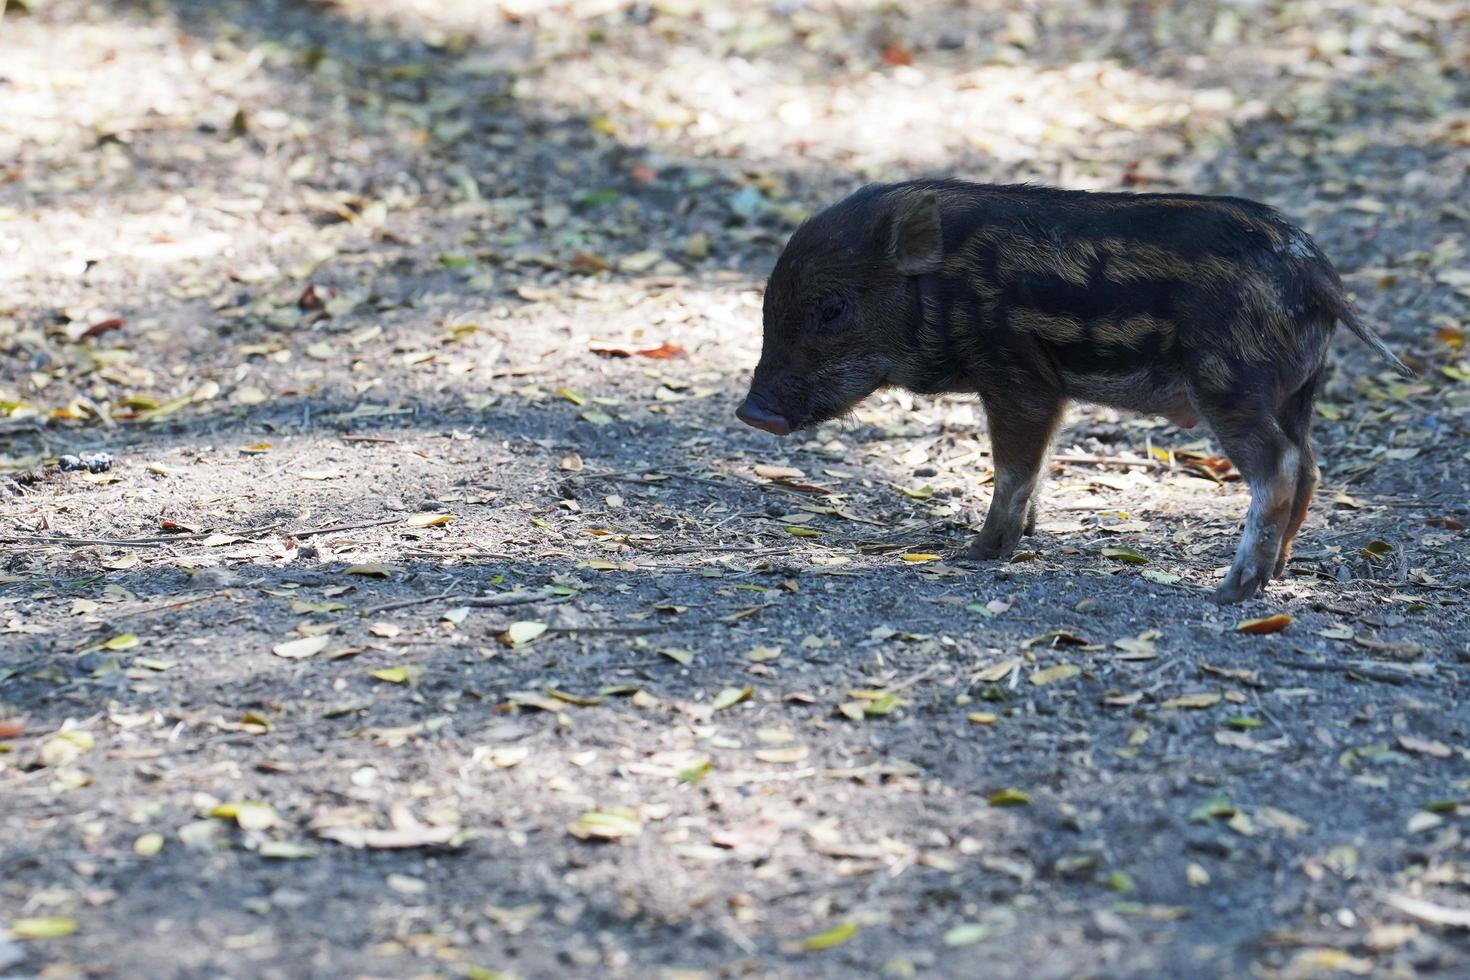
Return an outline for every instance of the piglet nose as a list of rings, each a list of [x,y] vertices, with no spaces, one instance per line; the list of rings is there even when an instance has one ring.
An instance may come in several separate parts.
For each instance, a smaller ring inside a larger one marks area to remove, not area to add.
[[[785,417],[771,412],[762,407],[748,396],[737,409],[736,415],[743,423],[779,436],[789,435],[791,429],[790,421]]]

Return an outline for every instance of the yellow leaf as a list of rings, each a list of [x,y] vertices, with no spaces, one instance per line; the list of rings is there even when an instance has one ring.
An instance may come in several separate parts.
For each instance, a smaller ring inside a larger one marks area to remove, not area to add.
[[[52,738],[42,744],[39,754],[42,765],[49,767],[58,767],[73,761],[83,753],[92,750],[96,744],[92,733],[78,729],[70,729],[59,732]]]
[[[455,518],[452,514],[440,512],[421,512],[411,516],[406,520],[409,527],[424,527],[447,524]]]
[[[578,839],[608,841],[634,837],[641,835],[642,825],[636,814],[631,811],[618,809],[603,811],[595,810],[583,812],[577,820],[569,828],[569,832]]]
[[[820,951],[841,945],[848,942],[856,936],[860,928],[855,922],[847,921],[838,924],[826,930],[808,936],[800,941],[799,948],[803,951]]]
[[[102,648],[111,651],[121,651],[131,649],[140,645],[140,639],[135,634],[122,634],[105,641],[101,646]]]
[[[209,811],[209,816],[221,819],[233,819],[242,830],[264,830],[273,826],[278,822],[274,809],[270,804],[254,801],[233,801],[218,804]]]
[[[725,709],[750,698],[753,693],[753,687],[723,689],[714,699],[712,703],[712,710],[717,711]]]
[[[1222,695],[1217,692],[1206,692],[1202,693],[1191,694],[1169,699],[1162,702],[1161,707],[1165,709],[1201,709],[1210,707],[1221,701]]]
[[[1005,678],[1022,662],[1020,657],[1010,657],[997,662],[977,672],[974,679],[986,683],[995,683]]]
[[[337,602],[312,602],[293,598],[290,603],[290,607],[293,613],[303,615],[317,613],[328,613],[345,610],[347,608],[345,604]]]
[[[657,652],[662,655],[667,657],[684,666],[689,666],[692,662],[694,658],[694,654],[689,650],[681,648],[660,648]]]
[[[819,530],[791,525],[785,526],[785,529],[790,535],[801,537],[813,537],[820,536],[821,532]]]
[[[346,569],[343,574],[365,576],[381,578],[387,578],[391,575],[389,569],[381,563],[356,564]]]
[[[1071,664],[1061,664],[1032,673],[1029,679],[1030,683],[1038,686],[1045,685],[1073,678],[1081,673],[1081,668]]]
[[[164,837],[158,833],[145,833],[136,838],[133,844],[133,851],[142,856],[152,856],[158,854],[164,843]]]
[[[555,700],[578,706],[593,706],[603,703],[601,698],[578,695],[552,687],[547,689],[546,694]]]
[[[911,563],[923,563],[940,560],[942,556],[931,553],[905,553],[900,556],[903,561]]]
[[[18,919],[12,921],[9,926],[10,933],[16,939],[30,941],[64,938],[75,933],[77,926],[75,919],[64,916],[44,916]]]
[[[996,722],[997,717],[994,713],[986,712],[973,712],[967,715],[967,719],[972,723],[980,725],[992,725]]]
[[[370,676],[384,682],[398,684],[415,684],[423,675],[426,669],[421,665],[404,665],[371,670]]]
[[[192,400],[192,396],[186,396],[168,402],[157,407],[140,413],[140,418],[147,420],[164,417],[175,413],[190,404]]]
[[[991,794],[988,799],[989,804],[993,807],[1028,805],[1032,802],[1028,793],[1016,788],[1007,788]]]
[[[754,754],[759,761],[770,763],[795,763],[803,760],[809,755],[809,748],[804,745],[791,745],[776,748],[758,749]]]

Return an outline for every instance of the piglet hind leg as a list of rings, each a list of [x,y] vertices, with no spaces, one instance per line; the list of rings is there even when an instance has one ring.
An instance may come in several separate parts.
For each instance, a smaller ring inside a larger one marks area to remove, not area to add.
[[[982,395],[989,425],[995,474],[992,502],[981,530],[959,555],[967,559],[990,560],[1004,557],[1013,550],[1023,533],[1031,533],[1035,526],[1035,496],[1041,468],[1049,453],[1052,439],[1064,410],[1064,400],[1055,394],[1034,392],[1024,395],[1008,392],[1004,395]]]
[[[1315,460],[1310,438],[1310,427],[1316,393],[1322,378],[1322,373],[1318,372],[1287,400],[1278,416],[1282,430],[1299,452],[1297,466],[1295,491],[1291,507],[1291,515],[1287,524],[1273,576],[1280,579],[1290,559],[1293,541],[1306,519],[1309,506],[1320,479],[1320,471]]]
[[[1252,500],[1232,566],[1213,596],[1221,604],[1241,601],[1257,594],[1276,571],[1287,537],[1292,533],[1299,475],[1303,457],[1302,450],[1288,439],[1272,414],[1236,411],[1217,413],[1209,420],[1226,453],[1248,483]]]

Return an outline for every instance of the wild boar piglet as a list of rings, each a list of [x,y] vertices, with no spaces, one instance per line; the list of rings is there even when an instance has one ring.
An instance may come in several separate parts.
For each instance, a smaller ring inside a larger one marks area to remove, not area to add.
[[[1174,194],[1087,193],[1030,186],[991,186],[948,179],[867,186],[810,219],[793,234],[771,273],[764,296],[762,352],[738,418],[778,436],[842,415],[875,390],[894,385],[919,393],[976,392],[987,415],[995,473],[993,498],[983,526],[963,554],[980,560],[1005,557],[1035,525],[1037,480],[1066,404],[1073,400],[1162,415],[1187,428],[1205,420],[1250,488],[1251,504],[1232,566],[1214,596],[1223,603],[1250,598],[1281,574],[1319,478],[1308,432],[1333,330],[1340,321],[1403,375],[1413,374],[1355,314],[1336,271],[1311,238],[1270,207],[1245,199]]]

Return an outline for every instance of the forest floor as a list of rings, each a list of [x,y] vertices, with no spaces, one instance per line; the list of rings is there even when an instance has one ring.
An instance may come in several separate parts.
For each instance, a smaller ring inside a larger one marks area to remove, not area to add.
[[[1470,711],[1469,498],[1470,4],[1455,1],[1082,4],[617,1],[9,2],[0,32],[0,975],[59,977],[1208,977],[1463,976],[1470,972]],[[990,497],[988,441],[972,400],[876,395],[849,420],[779,442],[732,417],[759,350],[762,281],[787,234],[808,212],[867,181],[924,174],[1099,188],[1239,194],[1280,206],[1335,258],[1367,318],[1420,374],[1397,380],[1343,331],[1316,427],[1325,480],[1287,577],[1241,608],[1207,600],[1231,556],[1247,498],[1205,433],[1099,408],[1074,409],[1046,480],[1041,530],[1005,565],[950,564]],[[58,458],[99,452],[110,469],[63,472]],[[1251,634],[1240,621],[1280,615],[1285,629]]]

